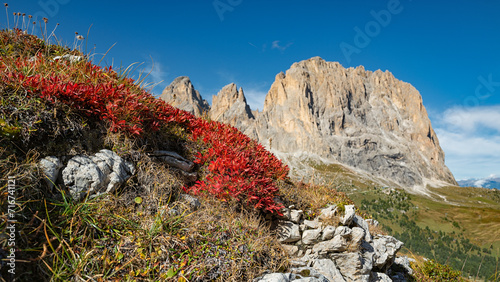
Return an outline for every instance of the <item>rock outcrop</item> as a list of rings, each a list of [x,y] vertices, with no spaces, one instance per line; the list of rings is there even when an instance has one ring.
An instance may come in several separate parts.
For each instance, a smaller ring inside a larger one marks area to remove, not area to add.
[[[80,200],[86,197],[87,195],[93,197],[97,195],[114,192],[117,188],[129,179],[135,172],[135,168],[133,164],[123,159],[114,152],[106,149],[103,149],[91,156],[81,155],[73,156],[64,167],[59,157],[50,156],[43,158],[38,165],[46,177],[47,187],[52,188],[56,183],[60,176],[64,185],[68,190],[71,196],[75,200]]]
[[[133,164],[124,160],[114,152],[106,149],[105,148],[92,156],[79,155],[74,157],[69,160],[66,166],[62,171],[62,177],[65,185],[68,189],[71,195],[74,200],[79,200],[83,198],[87,195],[97,195],[114,192],[114,190],[131,177],[135,172],[135,168]]]
[[[319,216],[311,220],[304,219],[302,210],[286,209],[283,213],[283,217],[274,222],[279,240],[284,248],[292,258],[291,267],[287,273],[273,273],[267,274],[254,280],[259,282],[270,281],[386,281],[392,281],[397,277],[403,277],[412,271],[407,258],[403,257],[398,258],[398,268],[403,271],[396,271],[391,268],[395,262],[397,253],[404,244],[391,236],[370,233],[368,223],[361,217],[355,214],[355,206],[346,204],[343,217],[339,212],[336,205],[331,205],[321,211]]]
[[[202,99],[202,98],[198,91],[194,89],[193,85],[188,77],[183,76],[175,79],[170,85],[165,88],[160,96],[160,98],[173,106],[191,113],[198,117],[202,116],[204,112],[208,112],[209,108],[208,102]]]
[[[308,160],[343,164],[358,171],[364,172],[405,188],[415,188],[424,187],[426,183],[456,184],[454,177],[444,163],[444,155],[422,102],[422,97],[413,86],[397,79],[388,71],[366,71],[362,66],[346,69],[336,62],[327,62],[317,56],[311,59],[292,64],[291,69],[277,75],[266,97],[263,111],[259,113],[250,111],[241,88],[238,92],[235,84],[231,84],[223,88],[213,99],[210,115],[212,119],[231,124],[258,141],[290,165],[293,169],[297,159],[302,160],[305,155]],[[194,100],[193,108],[203,107],[202,99]]]

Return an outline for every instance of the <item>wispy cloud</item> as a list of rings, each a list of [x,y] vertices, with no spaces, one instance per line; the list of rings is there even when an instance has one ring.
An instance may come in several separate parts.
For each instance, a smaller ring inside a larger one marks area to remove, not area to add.
[[[255,88],[249,87],[251,88],[243,88],[246,99],[248,104],[252,110],[257,110],[262,111],[264,103],[265,97],[267,95],[267,91],[260,88]]]
[[[458,107],[450,108],[444,112],[442,120],[447,126],[455,130],[465,131],[471,133],[485,129],[489,129],[495,131],[500,134],[500,105],[496,106],[488,106],[468,108]]]
[[[160,83],[164,82],[165,79],[168,74],[164,71],[163,70],[161,63],[157,62],[154,65],[152,70],[151,71],[150,76],[153,83]]]
[[[142,76],[148,75],[146,82],[148,82],[150,86],[156,85],[152,91],[156,94],[160,94],[163,90],[169,83],[167,80],[168,74],[165,70],[164,66],[161,63],[157,62],[153,62],[155,63],[150,62],[144,67]]]
[[[500,106],[483,106],[467,108],[459,107],[454,107],[447,110],[440,116],[435,119],[436,130],[441,146],[445,152],[447,165],[452,171],[457,179],[476,178],[481,178],[493,174],[498,174],[500,170]]]
[[[292,45],[293,43],[290,42],[285,45],[280,45],[280,41],[278,40],[276,40],[272,42],[271,50],[272,49],[277,49],[281,51],[284,51]]]
[[[216,72],[220,80],[227,82],[227,84],[232,83],[236,83],[236,78],[235,74],[224,70],[220,70]]]

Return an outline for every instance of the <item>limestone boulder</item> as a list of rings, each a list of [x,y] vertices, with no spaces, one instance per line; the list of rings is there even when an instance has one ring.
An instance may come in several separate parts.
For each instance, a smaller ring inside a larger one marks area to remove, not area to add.
[[[104,149],[92,156],[79,155],[70,159],[62,172],[63,181],[73,199],[78,200],[83,198],[87,195],[101,194],[114,192],[115,189],[131,177],[136,172],[133,164],[124,160],[115,153],[106,149]]]
[[[49,189],[52,189],[59,175],[60,170],[63,166],[62,163],[59,158],[58,158],[54,156],[49,156],[40,160],[39,165],[40,168],[44,174],[46,178],[45,180]]]

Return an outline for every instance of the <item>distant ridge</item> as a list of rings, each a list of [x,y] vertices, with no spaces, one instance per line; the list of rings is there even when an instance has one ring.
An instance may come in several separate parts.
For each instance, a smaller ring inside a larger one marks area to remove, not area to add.
[[[460,186],[463,187],[478,187],[494,189],[500,189],[500,177],[493,175],[485,178],[475,179],[475,178],[457,181]]]

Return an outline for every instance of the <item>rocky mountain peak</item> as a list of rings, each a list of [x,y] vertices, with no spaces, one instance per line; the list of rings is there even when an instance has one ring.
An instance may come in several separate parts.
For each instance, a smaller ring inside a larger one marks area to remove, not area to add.
[[[255,119],[253,113],[248,105],[242,88],[237,88],[236,84],[232,83],[222,88],[218,93],[212,97],[212,106],[210,112],[210,119],[222,122],[227,123],[239,128],[248,126],[251,120]]]
[[[425,187],[426,183],[449,184],[456,184],[454,177],[444,163],[444,154],[429,119],[420,94],[411,84],[396,79],[389,71],[366,71],[363,66],[352,68],[345,68],[337,62],[328,62],[318,57],[295,63],[284,73],[277,74],[275,80],[266,96],[262,113],[252,114],[247,104],[242,89],[233,84],[227,85],[214,97],[210,117],[215,120],[231,124],[261,143],[289,164],[293,168],[297,160],[303,164],[303,160],[342,164],[359,171],[364,172],[405,188]]]
[[[209,106],[207,101],[203,100],[199,92],[195,89],[189,78],[190,77],[182,76],[177,78],[168,86],[164,89],[160,97],[162,99],[173,106],[178,108],[189,112],[197,116],[202,116],[204,112],[209,112]]]

